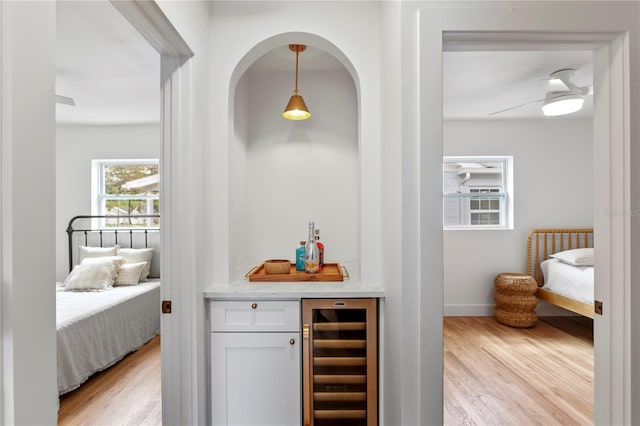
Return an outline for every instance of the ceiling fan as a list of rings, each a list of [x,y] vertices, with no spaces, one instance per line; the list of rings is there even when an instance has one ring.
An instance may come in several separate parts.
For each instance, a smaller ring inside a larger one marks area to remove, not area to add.
[[[569,114],[577,111],[581,109],[585,98],[583,97],[593,95],[593,85],[579,87],[572,82],[571,78],[575,73],[575,69],[568,68],[555,71],[549,75],[548,82],[548,90],[544,98],[528,102],[490,113],[489,115],[494,115],[535,103],[542,102],[542,111],[545,116],[555,116]]]

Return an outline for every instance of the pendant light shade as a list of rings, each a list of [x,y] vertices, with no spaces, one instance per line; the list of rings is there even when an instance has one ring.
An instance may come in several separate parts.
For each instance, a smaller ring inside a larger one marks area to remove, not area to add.
[[[294,91],[283,113],[282,114],[283,118],[291,120],[304,120],[310,118],[311,115],[301,95],[299,95],[298,86],[298,54],[306,49],[306,45],[296,44],[290,44],[289,49],[296,53],[295,85]]]
[[[302,120],[310,118],[311,116],[306,105],[301,95],[294,94],[290,99],[282,115],[284,118],[292,120]]]

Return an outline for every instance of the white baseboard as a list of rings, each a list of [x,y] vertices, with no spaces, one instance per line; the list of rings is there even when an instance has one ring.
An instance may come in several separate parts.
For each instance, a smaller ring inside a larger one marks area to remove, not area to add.
[[[478,305],[469,305],[445,304],[443,307],[443,315],[446,317],[482,316],[493,316],[493,309],[495,305],[492,304],[488,305],[476,304]],[[550,304],[540,300],[535,309],[538,316],[575,316],[577,314]]]
[[[445,317],[468,316],[493,316],[493,309],[495,305],[476,305],[443,305],[443,313]]]

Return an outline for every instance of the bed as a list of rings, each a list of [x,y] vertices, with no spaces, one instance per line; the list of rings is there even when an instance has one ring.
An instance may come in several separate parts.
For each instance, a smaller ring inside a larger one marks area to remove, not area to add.
[[[551,228],[549,229],[535,229],[530,232],[527,241],[527,273],[535,279],[539,286],[536,292],[538,299],[573,312],[593,319],[594,315],[593,268],[593,230],[589,228]]]
[[[77,388],[92,375],[116,363],[129,353],[138,349],[160,332],[160,283],[159,278],[160,242],[159,227],[151,228],[129,223],[127,228],[109,226],[112,219],[104,216],[76,216],[69,223],[67,230],[69,245],[69,274],[63,283],[56,283],[57,374],[59,396]],[[136,216],[135,220],[148,219],[155,222],[159,216]],[[107,285],[107,277],[112,280],[113,285]]]

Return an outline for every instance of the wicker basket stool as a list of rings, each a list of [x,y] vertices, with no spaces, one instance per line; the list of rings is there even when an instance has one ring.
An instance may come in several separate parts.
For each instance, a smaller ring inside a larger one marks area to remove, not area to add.
[[[537,319],[537,315],[534,310],[537,304],[537,299],[534,294],[538,286],[535,280],[530,275],[519,273],[500,273],[495,277],[494,282],[495,287],[494,298],[496,305],[494,309],[494,314],[497,320],[504,324],[515,327],[526,328],[535,325]]]

